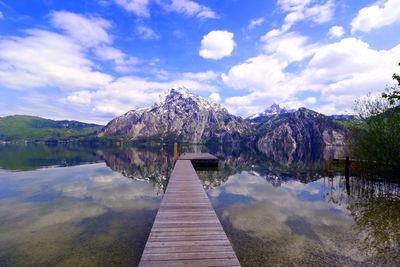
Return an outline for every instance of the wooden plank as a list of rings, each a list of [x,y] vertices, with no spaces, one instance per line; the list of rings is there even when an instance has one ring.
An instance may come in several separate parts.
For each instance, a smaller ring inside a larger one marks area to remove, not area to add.
[[[173,246],[168,247],[148,248],[143,254],[143,255],[147,254],[168,253],[174,253],[195,252],[202,252],[227,251],[231,251],[232,249],[230,245],[228,246],[215,245],[215,246],[209,245],[211,246],[196,246],[176,247],[171,247]]]
[[[216,231],[223,231],[222,227],[187,227],[183,229],[178,227],[179,228],[170,227],[168,228],[153,228],[151,232],[181,232],[185,231],[186,232],[191,231],[195,232],[196,231],[203,231],[207,232]]]
[[[190,160],[194,167],[218,167],[218,158],[208,153],[184,153],[178,158],[181,160]]]
[[[177,161],[158,212],[150,234],[145,247],[139,266],[240,266],[232,247],[212,206],[200,182],[191,162],[192,159],[203,160],[217,160],[214,156],[205,154],[192,153],[190,154],[182,155]]]
[[[183,246],[196,246],[221,245],[226,245],[224,246],[230,245],[230,244],[227,238],[226,240],[210,240],[190,241],[178,241],[158,242],[147,242],[146,245],[145,249],[146,251],[146,247],[167,247],[172,246],[176,247]]]
[[[183,153],[179,158],[179,160],[186,160],[203,159],[209,159],[218,160],[218,158],[213,155],[212,155],[208,153]]]
[[[188,231],[184,230],[178,235],[181,236],[205,236],[203,237],[212,236],[217,236],[225,234],[222,232],[224,231],[213,230],[215,231]],[[154,237],[162,237],[173,236],[177,236],[176,232],[173,232],[168,231],[164,232],[154,232],[150,234],[149,238]]]
[[[161,217],[159,221],[162,219],[165,220],[178,220],[182,221],[187,220],[215,220],[214,216],[208,215],[203,216],[200,214],[197,215],[189,215],[191,216],[185,215],[180,216],[178,215],[166,215],[162,217]]]
[[[227,235],[221,234],[219,235],[185,235],[165,236],[160,236],[156,237],[152,236],[149,237],[148,242],[160,242],[179,241],[198,241],[217,240],[225,240],[226,236]]]
[[[237,260],[238,259],[201,259],[197,260],[188,260],[162,261],[158,261],[154,260],[144,261],[140,263],[140,266],[147,267],[156,267],[160,266],[171,267],[194,266],[202,267],[203,266],[230,266],[235,267],[240,265]]]
[[[235,254],[231,251],[219,251],[217,252],[195,252],[173,253],[159,253],[145,254],[142,256],[143,260],[181,260],[202,259],[216,259],[236,258]]]

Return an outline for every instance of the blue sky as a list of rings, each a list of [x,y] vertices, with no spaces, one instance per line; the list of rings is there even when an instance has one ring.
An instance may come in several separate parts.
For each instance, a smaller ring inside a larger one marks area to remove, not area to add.
[[[244,116],[259,112],[275,102],[292,109],[303,106],[328,114],[352,112],[354,101],[368,93],[377,94],[393,83],[391,77],[394,72],[400,72],[397,64],[400,60],[400,0],[366,1],[332,0],[284,0],[270,1],[208,0],[81,0],[67,1],[45,0],[0,0],[0,115],[27,114],[56,119],[69,119],[103,123],[132,109],[148,106],[156,101],[160,93],[173,86],[183,85],[196,94],[223,104],[234,114]]]

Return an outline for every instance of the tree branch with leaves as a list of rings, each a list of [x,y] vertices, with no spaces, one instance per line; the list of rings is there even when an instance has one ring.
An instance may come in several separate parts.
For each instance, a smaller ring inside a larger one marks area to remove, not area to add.
[[[357,130],[353,136],[352,143],[353,152],[354,156],[366,160],[367,162],[376,164],[379,166],[391,166],[400,167],[400,89],[400,76],[393,73],[393,78],[398,84],[388,89],[380,96],[373,98],[370,94],[365,98],[356,102],[355,109],[359,116],[363,122],[363,127]]]

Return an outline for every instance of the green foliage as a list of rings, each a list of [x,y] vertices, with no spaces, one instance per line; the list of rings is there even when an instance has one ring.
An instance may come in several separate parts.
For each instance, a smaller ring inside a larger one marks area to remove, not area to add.
[[[88,146],[51,146],[32,144],[21,144],[17,145],[13,144],[8,144],[6,145],[0,145],[0,169],[4,169],[18,171],[27,171],[49,166],[72,166],[87,163],[99,161],[95,154],[95,148]]]
[[[385,93],[378,97],[374,98],[369,95],[365,99],[357,101],[355,109],[364,123],[363,129],[355,130],[353,138],[353,147],[355,156],[365,159],[370,163],[373,162],[379,165],[389,165],[400,166],[400,103],[399,86],[386,91],[389,93]],[[400,77],[395,74],[393,76],[398,82],[400,87]]]
[[[400,101],[400,89],[399,91],[400,83],[400,76],[395,73],[392,76],[395,81],[397,81],[397,88],[395,87],[389,88],[391,89],[386,89],[387,92],[386,93],[382,93],[382,97],[388,100],[391,105],[393,105],[397,104],[395,103]],[[400,62],[399,65],[400,67]]]
[[[336,120],[332,120],[336,123],[348,128],[362,129],[366,126],[365,125],[362,121],[354,119],[350,119],[352,120],[342,121]]]
[[[17,115],[14,116],[0,117],[0,141],[16,141],[20,140],[31,141],[39,141],[62,140],[68,139],[72,137],[79,138],[93,134],[97,130],[101,128],[101,125],[89,124],[73,121],[56,121],[33,116]]]

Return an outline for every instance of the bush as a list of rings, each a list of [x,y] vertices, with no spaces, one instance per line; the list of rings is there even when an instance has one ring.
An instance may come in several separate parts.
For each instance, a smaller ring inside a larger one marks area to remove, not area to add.
[[[397,81],[398,85],[388,89],[380,96],[374,98],[370,95],[363,99],[356,102],[355,109],[361,119],[364,123],[362,129],[354,130],[354,134],[352,139],[353,143],[353,152],[355,156],[365,160],[370,163],[376,163],[379,165],[390,165],[400,167],[400,90],[400,77],[394,73],[393,79]]]

